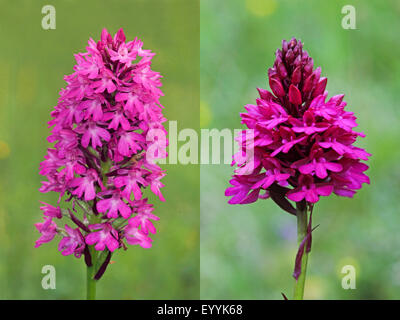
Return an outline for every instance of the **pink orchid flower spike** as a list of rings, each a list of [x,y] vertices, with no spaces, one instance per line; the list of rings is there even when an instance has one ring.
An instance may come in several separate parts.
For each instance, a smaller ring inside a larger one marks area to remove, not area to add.
[[[327,77],[321,77],[321,68],[314,69],[313,60],[303,48],[302,42],[294,38],[288,42],[284,40],[281,49],[277,50],[274,65],[268,71],[270,91],[258,88],[259,96],[255,105],[245,105],[246,112],[240,114],[243,123],[248,127],[241,132],[238,139],[239,151],[235,154],[232,164],[237,166],[236,173],[230,181],[232,186],[226,189],[225,195],[230,197],[229,204],[249,204],[261,199],[271,198],[282,209],[296,216],[299,224],[299,251],[296,259],[294,276],[296,281],[294,299],[302,299],[304,289],[305,273],[300,270],[306,266],[307,255],[311,247],[311,214],[313,206],[323,198],[334,194],[345,197],[352,197],[365,183],[369,184],[369,179],[365,172],[369,167],[361,161],[367,161],[371,155],[363,149],[353,146],[357,139],[366,135],[353,130],[357,125],[354,113],[345,110],[346,104],[343,100],[344,95],[337,95],[327,100]],[[254,142],[240,138],[249,130],[253,131]],[[254,156],[249,160],[245,157],[241,157],[250,147]]]
[[[142,48],[143,42],[136,38],[127,42],[122,28],[114,37],[104,28],[100,41],[89,40],[86,52],[75,55],[76,63],[73,74],[63,77],[68,84],[60,92],[59,101],[52,112],[49,126],[51,133],[47,140],[55,145],[48,149],[44,160],[40,165],[40,174],[47,178],[42,183],[41,192],[58,192],[59,198],[56,206],[42,202],[44,221],[35,225],[41,235],[35,244],[35,248],[60,236],[58,249],[63,256],[72,255],[79,259],[83,254],[88,269],[87,292],[88,299],[95,299],[95,283],[102,276],[110,262],[111,255],[121,248],[127,249],[127,244],[150,249],[153,243],[149,233],[156,234],[156,228],[152,221],[160,220],[152,212],[154,208],[142,194],[147,186],[160,200],[165,201],[160,189],[165,186],[159,181],[167,174],[154,162],[154,158],[166,158],[166,150],[166,136],[155,137],[154,128],[163,135],[167,133],[163,125],[166,120],[162,114],[162,107],[159,100],[163,94],[161,90],[161,75],[151,69],[153,53]],[[155,147],[159,150],[156,157],[151,153],[151,164],[146,155]],[[56,222],[66,219],[73,224],[58,227]]]

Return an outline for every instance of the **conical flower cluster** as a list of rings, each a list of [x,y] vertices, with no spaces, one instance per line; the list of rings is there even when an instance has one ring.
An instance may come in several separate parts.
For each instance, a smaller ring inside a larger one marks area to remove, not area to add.
[[[104,29],[97,43],[90,38],[86,52],[75,55],[77,63],[74,68],[74,73],[65,77],[68,86],[60,91],[59,102],[51,114],[52,118],[48,125],[52,128],[48,141],[56,144],[48,150],[45,160],[40,164],[40,173],[48,179],[42,183],[41,192],[59,192],[59,204],[62,198],[70,204],[70,208],[43,203],[44,222],[35,224],[41,235],[35,246],[51,241],[57,234],[61,236],[59,250],[64,255],[74,254],[78,258],[84,252],[86,260],[91,261],[87,245],[94,245],[95,250],[112,252],[121,247],[126,248],[125,241],[129,244],[150,248],[152,244],[150,233],[155,233],[156,229],[151,221],[160,219],[152,213],[153,207],[143,195],[143,189],[149,187],[162,201],[164,199],[159,189],[164,186],[160,181],[166,173],[152,160],[166,156],[166,132],[162,124],[165,120],[159,98],[163,95],[161,89],[160,74],[151,70],[152,52],[142,49],[142,43],[138,38],[127,43],[122,29],[113,37]],[[74,223],[74,227],[66,225],[62,227],[55,224],[65,217]]]
[[[297,202],[316,203],[321,196],[328,196],[332,193],[342,196],[352,197],[356,191],[361,188],[363,183],[369,183],[369,178],[364,173],[369,167],[360,160],[368,160],[370,153],[353,145],[357,138],[365,135],[352,130],[357,126],[356,119],[353,113],[345,110],[346,103],[343,99],[344,95],[336,95],[327,100],[328,93],[325,89],[327,84],[327,78],[321,76],[321,71],[319,67],[314,70],[313,59],[308,55],[300,41],[293,39],[289,42],[283,40],[282,49],[277,51],[273,67],[268,70],[269,84],[272,92],[262,89],[258,89],[260,96],[254,105],[245,105],[247,112],[241,114],[242,122],[248,127],[239,138],[240,150],[234,157],[233,164],[237,165],[236,173],[230,182],[232,186],[226,190],[226,196],[232,196],[228,203],[235,204],[244,204],[253,202],[260,198],[272,198],[280,207],[289,212],[295,214],[295,210],[288,199]],[[250,163],[242,155],[250,148],[255,153]],[[248,139],[248,131],[252,131],[252,140]]]

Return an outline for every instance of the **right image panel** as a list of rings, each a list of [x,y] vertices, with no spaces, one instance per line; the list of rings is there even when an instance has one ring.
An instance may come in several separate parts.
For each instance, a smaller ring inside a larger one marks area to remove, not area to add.
[[[217,1],[202,0],[200,11],[200,69],[201,185],[200,189],[201,217],[200,265],[201,299],[400,299],[399,207],[400,185],[399,143],[400,137],[398,94],[400,87],[400,47],[398,39],[400,4],[394,1],[306,1],[248,0]]]

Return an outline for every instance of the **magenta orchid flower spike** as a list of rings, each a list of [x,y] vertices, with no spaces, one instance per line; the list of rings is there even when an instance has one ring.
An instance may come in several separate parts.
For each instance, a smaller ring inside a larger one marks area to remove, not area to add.
[[[160,74],[151,70],[153,52],[142,49],[143,43],[138,38],[127,43],[122,29],[113,37],[104,29],[99,42],[89,39],[87,52],[74,55],[77,62],[74,68],[74,73],[65,77],[68,86],[61,90],[58,103],[51,115],[53,119],[48,123],[52,130],[47,140],[55,146],[48,149],[44,160],[40,165],[40,173],[48,179],[42,183],[41,192],[59,192],[58,204],[64,199],[65,205],[55,206],[42,202],[41,209],[44,215],[44,222],[35,225],[41,235],[36,242],[36,247],[61,236],[58,248],[63,256],[73,255],[79,259],[83,254],[87,265],[88,299],[95,299],[95,283],[104,273],[114,252],[120,248],[127,248],[126,244],[150,248],[152,244],[151,234],[156,234],[156,229],[152,222],[160,219],[153,213],[153,207],[143,195],[143,190],[147,187],[164,202],[160,189],[163,185],[160,181],[166,174],[155,162],[155,158],[166,158],[166,132],[162,123],[166,121],[162,114],[162,107],[158,99],[163,95],[161,89]],[[73,224],[58,225],[63,217]]]
[[[357,126],[355,114],[345,110],[346,103],[343,99],[344,95],[336,95],[327,100],[327,78],[321,76],[321,68],[313,68],[313,60],[303,48],[302,43],[293,38],[290,42],[283,41],[282,49],[277,51],[274,66],[268,70],[269,84],[272,92],[262,89],[258,89],[260,96],[256,101],[256,105],[245,105],[247,112],[241,114],[242,122],[248,129],[243,131],[239,137],[240,150],[234,157],[232,165],[239,166],[230,182],[232,186],[225,191],[226,196],[231,196],[229,204],[247,204],[262,199],[270,198],[285,211],[297,216],[299,249],[296,257],[294,275],[296,281],[294,299],[302,299],[303,295],[308,253],[311,249],[311,220],[313,205],[319,201],[321,196],[328,196],[334,193],[339,196],[352,197],[364,182],[369,184],[369,178],[364,173],[369,167],[360,160],[367,161],[370,154],[354,145],[357,138],[366,136],[352,129]],[[253,150],[251,160],[243,156],[249,149]],[[248,131],[252,132],[252,139],[248,139]],[[290,201],[297,203],[295,208]]]

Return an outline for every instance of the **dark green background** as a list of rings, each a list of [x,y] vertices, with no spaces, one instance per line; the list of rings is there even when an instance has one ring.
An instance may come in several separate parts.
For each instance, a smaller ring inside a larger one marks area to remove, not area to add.
[[[347,109],[356,113],[359,125],[356,129],[366,132],[367,137],[356,144],[374,155],[368,163],[371,185],[366,185],[351,199],[333,196],[321,199],[314,209],[314,225],[321,224],[313,235],[313,249],[310,255],[305,297],[316,299],[400,299],[400,212],[399,208],[400,188],[399,142],[400,138],[400,112],[399,103],[400,81],[400,1],[381,1],[239,0],[223,1],[201,0],[201,123],[204,128],[241,128],[239,113],[244,111],[243,105],[255,103],[257,95],[256,87],[267,88],[267,68],[272,66],[276,49],[280,47],[282,39],[300,38],[317,66],[321,66],[323,76],[327,76],[329,96],[346,93]],[[294,282],[292,275],[296,251],[295,218],[282,211],[269,199],[248,205],[228,205],[223,193],[234,170],[227,165],[215,166],[203,166],[201,170],[201,297],[209,299],[281,299],[281,291],[291,298]],[[345,30],[341,28],[342,7],[349,4],[356,7],[356,30]],[[341,268],[348,263],[356,268],[356,290],[343,290]]]
[[[83,259],[62,256],[57,250],[57,240],[34,250],[34,242],[39,235],[33,224],[42,220],[39,208],[39,199],[55,204],[57,194],[40,194],[38,190],[42,178],[38,173],[38,167],[44,156],[49,145],[46,141],[49,131],[46,124],[50,119],[50,112],[57,102],[59,89],[64,86],[63,75],[72,73],[75,62],[73,54],[83,51],[90,36],[97,41],[104,26],[113,34],[120,28],[124,28],[128,41],[137,36],[144,41],[144,48],[155,52],[152,68],[164,76],[162,89],[166,95],[160,101],[165,106],[164,113],[169,120],[178,120],[178,128],[198,128],[199,74],[199,1],[176,0],[94,1],[0,1],[0,242],[0,299],[81,299],[85,297],[85,267]],[[130,246],[128,251],[115,253],[112,259],[116,262],[111,265],[98,285],[98,299],[195,299],[199,297],[199,170],[197,166],[164,165],[168,173],[163,181],[166,186],[163,192],[167,201],[163,203],[151,196],[151,200],[155,205],[155,213],[162,219],[156,223],[158,233],[154,236],[153,249],[145,250],[138,246]],[[47,264],[56,266],[56,290],[43,290],[41,286],[41,268]],[[56,7],[56,30],[42,30],[42,7],[48,3]]]

